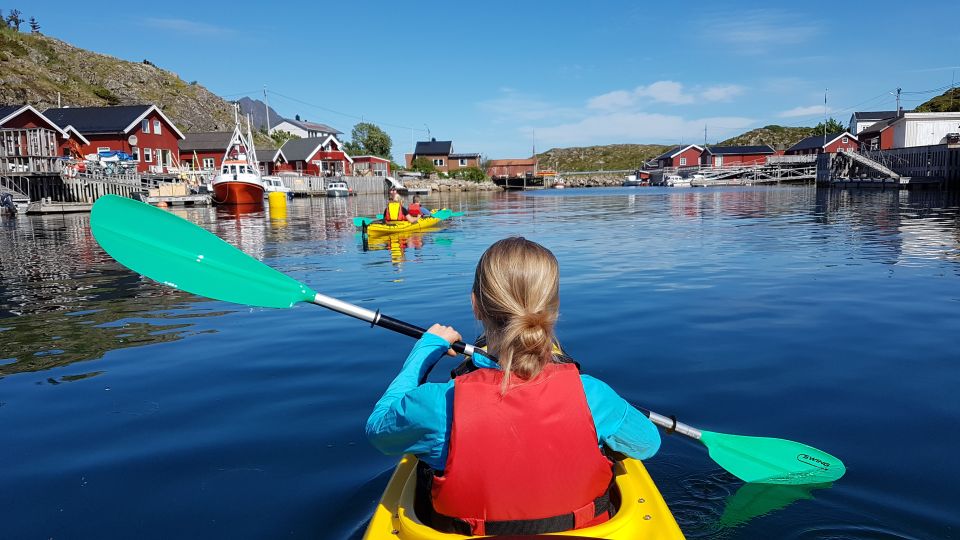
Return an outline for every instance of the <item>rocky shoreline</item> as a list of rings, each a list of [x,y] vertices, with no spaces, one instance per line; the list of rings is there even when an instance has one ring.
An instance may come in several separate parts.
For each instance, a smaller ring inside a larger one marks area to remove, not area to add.
[[[433,192],[465,192],[488,191],[498,191],[502,190],[490,180],[479,182],[455,179],[413,179],[405,178],[404,185],[409,189],[421,189],[428,188]],[[616,187],[621,186],[624,179],[624,173],[594,173],[586,175],[577,174],[569,176],[561,175],[565,188],[610,187]]]

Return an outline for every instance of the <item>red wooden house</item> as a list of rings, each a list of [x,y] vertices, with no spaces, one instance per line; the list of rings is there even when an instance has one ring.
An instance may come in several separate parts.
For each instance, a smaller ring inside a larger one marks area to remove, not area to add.
[[[199,170],[211,172],[218,170],[228,147],[232,139],[233,132],[199,132],[197,133],[187,133],[184,139],[179,142],[179,159],[182,164],[194,170]]]
[[[701,165],[714,167],[748,165],[760,165],[765,164],[768,156],[776,155],[776,151],[768,145],[760,145],[758,146],[710,146],[705,148],[701,156]]]
[[[390,176],[390,160],[376,156],[368,155],[352,156],[353,162],[352,168],[354,176],[372,176],[383,177]]]
[[[837,133],[824,135],[815,135],[804,139],[800,141],[786,150],[784,154],[791,155],[801,155],[825,153],[833,153],[845,151],[856,151],[859,147],[858,139],[848,132]]]
[[[5,131],[0,151],[9,156],[24,156],[31,155],[35,157],[72,156],[77,157],[84,145],[90,142],[71,126],[61,127],[30,105],[19,106],[0,106],[0,130]],[[48,147],[42,149],[38,145]]]
[[[186,138],[156,105],[132,105],[134,106],[58,108],[44,111],[44,115],[59,126],[71,126],[89,141],[81,147],[84,155],[105,151],[120,151],[128,153],[138,160],[137,172],[169,173],[171,168],[179,165],[179,141]]]
[[[266,175],[272,175],[281,170],[282,166],[286,165],[288,161],[280,148],[264,148],[256,150],[257,157],[261,174]]]
[[[538,163],[536,158],[531,158],[527,159],[506,159],[488,160],[486,164],[487,167],[486,172],[489,177],[493,179],[522,178],[535,175]]]
[[[659,168],[676,167],[687,167],[698,166],[704,149],[697,145],[688,145],[684,146],[677,146],[655,158]]]
[[[289,163],[277,165],[277,172],[294,171],[304,175],[319,176],[343,176],[352,174],[353,159],[344,152],[343,145],[332,134],[324,138],[290,139],[280,148]]]

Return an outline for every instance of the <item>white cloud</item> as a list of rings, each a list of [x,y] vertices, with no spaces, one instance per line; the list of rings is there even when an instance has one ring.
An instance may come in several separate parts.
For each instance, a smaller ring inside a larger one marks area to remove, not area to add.
[[[784,118],[798,117],[822,115],[824,112],[824,105],[812,105],[810,106],[802,106],[793,108],[782,112],[778,114],[779,117]],[[827,110],[828,114],[830,112],[828,108]]]
[[[663,103],[675,105],[690,104],[700,101],[716,102],[721,101],[729,101],[745,92],[745,88],[739,85],[733,84],[716,85],[705,87],[695,87],[688,91],[683,84],[675,81],[664,80],[655,82],[645,86],[641,85],[631,90],[616,90],[589,99],[586,106],[590,109],[611,111],[628,109],[639,105],[646,101],[653,103]]]
[[[550,119],[568,119],[579,114],[577,110],[567,107],[562,107],[543,100],[536,96],[526,94],[507,88],[501,88],[499,97],[481,102],[477,104],[480,109],[492,115],[491,119],[495,123],[508,123],[515,124],[519,121],[529,122]]]
[[[590,98],[587,103],[587,107],[591,109],[612,110],[629,107],[635,103],[635,95],[630,92],[622,90],[618,90]]]
[[[741,86],[733,84],[728,84],[726,85],[718,85],[709,87],[700,93],[700,95],[703,100],[716,102],[723,101],[729,101],[743,93],[745,89]]]
[[[687,119],[679,116],[638,112],[621,113],[609,112],[585,117],[577,121],[546,127],[537,127],[537,138],[547,146],[561,146],[621,143],[659,143],[677,141],[681,139],[693,141],[702,136],[704,125],[724,126],[725,130],[738,131],[746,128],[754,123],[754,119],[742,117],[718,117]]]
[[[184,34],[199,36],[206,35],[222,35],[235,33],[236,31],[232,29],[184,19],[170,18],[145,18],[142,23],[147,26],[176,32]]]
[[[811,13],[795,13],[772,9],[757,9],[759,10],[738,11],[734,14],[714,12],[704,14],[700,24],[701,34],[710,41],[727,44],[739,53],[746,54],[760,54],[783,50],[788,46],[804,43],[821,34],[821,28],[811,20]]]
[[[660,102],[674,104],[683,104],[695,102],[695,97],[684,92],[682,84],[674,81],[657,81],[645,87],[641,86],[637,87],[633,92],[639,97],[649,97],[655,102]]]

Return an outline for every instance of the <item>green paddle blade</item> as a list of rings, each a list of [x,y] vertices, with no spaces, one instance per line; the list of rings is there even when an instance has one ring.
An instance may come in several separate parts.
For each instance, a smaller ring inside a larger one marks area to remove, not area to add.
[[[365,224],[368,225],[376,220],[374,218],[362,217],[353,217],[353,223],[355,227],[361,227]]]
[[[734,435],[702,431],[701,442],[708,448],[710,457],[722,467],[745,482],[798,485],[805,484],[815,484],[835,481],[845,474],[845,467],[839,459],[827,453],[803,444],[783,439]]]
[[[230,302],[264,307],[287,308],[298,302],[314,300],[316,293],[308,287],[253,258],[204,229],[163,210],[131,199],[108,194],[98,199],[93,207],[91,215],[91,229],[96,240],[107,253],[123,265],[138,273],[166,285],[205,297]]]

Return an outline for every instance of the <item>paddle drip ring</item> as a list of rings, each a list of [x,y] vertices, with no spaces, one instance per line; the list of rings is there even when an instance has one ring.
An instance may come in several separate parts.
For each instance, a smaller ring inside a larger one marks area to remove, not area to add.
[[[677,419],[675,415],[670,415],[669,417],[672,421],[672,426],[670,427],[665,429],[665,433],[668,435],[672,435],[672,434],[676,433],[677,421]]]

